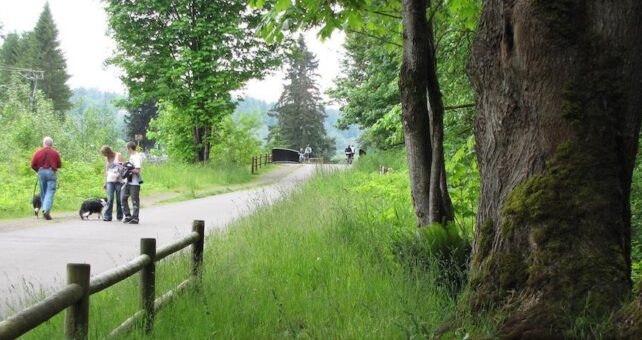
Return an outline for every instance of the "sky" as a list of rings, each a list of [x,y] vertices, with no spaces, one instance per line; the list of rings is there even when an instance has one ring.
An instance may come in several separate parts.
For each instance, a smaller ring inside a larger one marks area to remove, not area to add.
[[[32,31],[46,2],[49,2],[53,17],[59,31],[60,46],[67,61],[67,69],[71,77],[67,83],[71,88],[86,87],[112,92],[127,93],[119,77],[120,71],[112,66],[105,66],[104,62],[114,51],[115,43],[107,34],[107,16],[100,0],[0,0],[0,22],[3,27],[2,33]],[[332,87],[333,82],[340,70],[340,61],[344,53],[342,46],[345,36],[341,33],[336,33],[324,42],[317,40],[315,32],[307,32],[305,36],[309,48],[319,59],[319,84],[322,92]],[[276,102],[282,89],[284,73],[280,70],[272,73],[263,80],[253,80],[248,83],[245,89],[238,94],[245,95],[271,102]]]

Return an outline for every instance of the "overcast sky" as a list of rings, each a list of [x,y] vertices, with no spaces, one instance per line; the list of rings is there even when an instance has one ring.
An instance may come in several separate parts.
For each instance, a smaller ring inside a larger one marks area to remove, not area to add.
[[[49,0],[53,17],[59,31],[59,41],[67,62],[67,68],[71,77],[68,83],[72,88],[83,87],[91,87],[106,91],[125,93],[125,89],[118,78],[119,71],[112,67],[105,67],[104,60],[111,55],[115,47],[114,43],[107,35],[107,17],[100,0]],[[3,27],[3,33],[28,31],[32,30],[47,0],[0,0],[0,22]],[[323,91],[330,88],[339,71],[339,64],[343,51],[342,45],[344,38],[343,34],[337,33],[330,39],[324,42],[317,41],[315,33],[307,32],[306,37],[310,50],[319,58],[320,87]],[[261,81],[250,81],[244,93],[250,96],[272,102],[278,100],[282,87],[283,72],[277,72]]]

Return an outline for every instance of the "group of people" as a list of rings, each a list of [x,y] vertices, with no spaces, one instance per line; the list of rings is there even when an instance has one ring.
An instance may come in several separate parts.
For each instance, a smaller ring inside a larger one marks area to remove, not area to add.
[[[107,194],[107,206],[103,216],[103,221],[112,221],[114,200],[116,203],[116,219],[125,223],[134,224],[139,224],[140,196],[140,186],[143,182],[141,175],[142,163],[142,156],[137,150],[137,146],[133,141],[126,144],[126,150],[129,155],[129,162],[125,162],[124,157],[119,153],[112,150],[110,146],[104,145],[100,151],[106,160],[106,173],[103,187]],[[38,180],[44,219],[51,220],[51,214],[57,183],[57,172],[62,166],[61,158],[57,150],[53,148],[53,139],[46,136],[43,140],[43,147],[34,153],[31,162],[31,167],[38,175]],[[131,197],[132,208],[131,211],[128,202]]]
[[[299,162],[302,163],[310,159],[310,158],[312,154],[312,149],[309,144],[308,144],[305,149],[305,150],[302,148],[300,148],[299,155]]]

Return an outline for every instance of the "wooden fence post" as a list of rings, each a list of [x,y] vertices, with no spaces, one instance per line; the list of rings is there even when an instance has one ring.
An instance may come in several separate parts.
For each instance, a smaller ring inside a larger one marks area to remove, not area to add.
[[[194,220],[193,222],[192,231],[198,233],[200,237],[192,246],[192,275],[197,276],[201,275],[202,269],[203,258],[204,240],[205,236],[204,229],[204,220]]]
[[[151,334],[153,328],[154,318],[155,283],[155,266],[156,244],[156,239],[150,238],[144,238],[140,240],[140,254],[149,256],[151,260],[149,264],[142,268],[140,274],[140,308],[144,311],[145,315],[143,319],[143,329],[146,334]]]
[[[90,275],[90,264],[72,264],[67,264],[67,284],[78,284],[83,290],[83,296],[74,304],[66,309],[65,316],[65,335],[66,339],[81,340],[87,339],[89,318],[89,297]]]

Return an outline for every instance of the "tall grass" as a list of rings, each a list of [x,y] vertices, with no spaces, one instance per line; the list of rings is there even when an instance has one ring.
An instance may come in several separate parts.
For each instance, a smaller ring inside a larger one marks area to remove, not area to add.
[[[194,191],[203,189],[217,185],[224,185],[244,183],[249,182],[253,177],[250,173],[249,168],[233,164],[218,163],[196,164],[192,164],[177,162],[169,162],[160,164],[148,164],[144,166],[143,177],[147,191],[152,192],[177,191]]]
[[[271,206],[264,206],[251,215],[235,222],[226,231],[209,235],[205,247],[203,283],[175,301],[157,315],[154,332],[149,339],[266,338],[424,338],[432,336],[437,328],[455,311],[457,297],[453,292],[453,277],[459,278],[461,267],[445,268],[436,258],[425,254],[437,249],[417,231],[407,188],[408,177],[403,165],[403,156],[386,154],[380,158],[367,161],[365,156],[354,171],[321,172],[287,198]],[[97,299],[92,299],[91,338],[101,338],[136,309],[137,280],[133,279],[99,294]],[[174,262],[158,264],[159,286],[170,287],[184,278],[187,272],[186,258],[176,258]],[[62,319],[58,318],[32,332],[26,339],[61,337]],[[375,170],[381,162],[396,169],[383,177]],[[458,337],[466,336],[466,329],[457,329],[448,334]],[[138,332],[132,332],[127,338],[149,338]],[[477,332],[489,335],[488,327]]]
[[[302,191],[273,207],[262,209],[251,217],[238,222],[225,233],[211,238],[207,245],[205,275],[201,293],[189,296],[176,302],[170,311],[158,316],[154,337],[203,339],[212,337],[233,338],[276,338],[287,337],[338,338],[404,337],[408,334],[421,334],[434,328],[441,319],[443,312],[452,308],[453,302],[443,288],[436,284],[432,271],[410,272],[395,260],[390,247],[389,227],[383,223],[368,223],[363,215],[368,202],[359,202],[356,206],[347,204],[348,200],[337,198],[350,181],[350,173],[325,176],[315,180]]]

